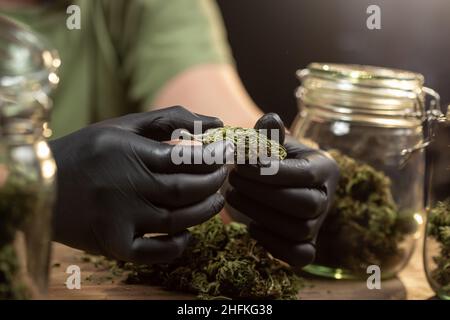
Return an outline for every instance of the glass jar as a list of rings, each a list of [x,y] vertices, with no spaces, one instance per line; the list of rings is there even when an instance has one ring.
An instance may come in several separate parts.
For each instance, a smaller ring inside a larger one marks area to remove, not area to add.
[[[424,173],[425,162],[423,149],[428,143],[429,132],[423,130],[423,122],[432,117],[439,102],[439,97],[433,90],[423,87],[424,77],[418,73],[368,66],[313,63],[297,73],[302,83],[296,93],[300,111],[291,129],[292,134],[305,143],[311,143],[331,153],[341,169],[341,176],[333,203],[316,240],[317,254],[314,264],[307,266],[304,270],[316,275],[341,279],[367,278],[367,268],[373,264],[379,267],[383,278],[392,277],[404,267],[412,254],[423,218],[424,207],[423,203]],[[432,96],[429,112],[425,110],[426,92]]]
[[[450,300],[450,105],[447,111],[447,118],[442,117],[441,121],[437,126],[436,133],[430,145],[429,185],[429,189],[427,209],[428,215],[424,246],[424,266],[429,284],[440,298]]]
[[[47,125],[51,103],[48,95],[52,88],[58,81],[56,70],[61,62],[55,52],[46,49],[45,42],[26,28],[0,15],[0,102],[0,299],[15,299],[42,298],[46,291],[48,283],[51,233],[51,216],[55,191],[55,180],[56,166],[45,138],[50,132]]]

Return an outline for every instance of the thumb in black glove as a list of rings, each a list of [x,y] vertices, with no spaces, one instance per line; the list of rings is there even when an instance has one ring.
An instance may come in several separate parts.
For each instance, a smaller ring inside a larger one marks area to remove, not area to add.
[[[56,241],[90,252],[121,260],[142,263],[168,262],[180,255],[188,243],[189,235],[186,228],[202,223],[221,210],[225,199],[217,192],[227,175],[227,167],[220,164],[174,164],[171,157],[174,146],[159,141],[169,140],[174,129],[182,128],[193,131],[194,121],[202,121],[203,130],[224,125],[219,119],[193,114],[180,106],[146,113],[132,114],[92,125],[50,143],[58,168],[58,195],[54,218],[54,237]],[[193,157],[200,152],[219,153],[226,159],[226,152],[232,152],[227,142],[222,141],[206,146],[183,146],[183,152],[189,152]],[[168,233],[164,236],[142,237],[145,233]]]
[[[315,256],[315,239],[328,210],[337,184],[339,174],[337,165],[332,158],[322,151],[309,148],[296,141],[293,137],[287,136],[284,143],[287,153],[287,159],[277,162],[278,172],[274,175],[263,175],[259,167],[254,165],[239,165],[230,173],[229,182],[232,187],[226,194],[227,202],[237,210],[249,217],[252,221],[249,228],[251,235],[276,257],[298,267],[304,266],[312,262]],[[280,129],[281,144],[284,138],[284,125],[278,115],[272,113],[264,115],[257,123],[255,129]]]

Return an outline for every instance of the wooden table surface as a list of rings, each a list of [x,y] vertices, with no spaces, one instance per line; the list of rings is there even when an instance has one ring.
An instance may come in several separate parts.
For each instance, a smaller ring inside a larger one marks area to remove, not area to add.
[[[49,292],[49,299],[175,299],[193,299],[195,296],[173,292],[169,292],[157,287],[141,285],[129,285],[122,283],[121,279],[116,277],[111,280],[109,271],[96,269],[92,263],[83,261],[83,252],[58,244],[53,244],[53,259]],[[426,280],[422,265],[422,249],[420,241],[408,266],[401,272],[397,278],[382,281],[382,290],[369,290],[366,286],[366,282],[360,281],[313,279],[307,279],[308,286],[299,293],[299,297],[304,300],[311,299],[428,299],[434,296]],[[70,290],[66,288],[65,282],[68,276],[66,270],[69,265],[79,265],[81,272],[81,289]]]

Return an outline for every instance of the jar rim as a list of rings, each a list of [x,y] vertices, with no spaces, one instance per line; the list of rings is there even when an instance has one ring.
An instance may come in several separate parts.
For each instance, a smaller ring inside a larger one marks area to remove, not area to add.
[[[376,123],[380,123],[379,119],[386,118],[386,125],[393,125],[392,119],[397,118],[398,125],[403,125],[408,122],[412,125],[425,119],[425,95],[424,78],[421,74],[404,70],[366,65],[327,63],[312,62],[304,69],[297,71],[297,75],[301,81],[302,85],[296,92],[297,97],[301,103],[326,109],[328,114],[335,113],[346,118],[352,118],[369,122],[374,122],[372,118],[376,118]]]
[[[24,25],[10,18],[0,15],[0,55],[4,57],[0,70],[0,89],[8,94],[15,94],[24,90],[30,90],[34,91],[41,90],[47,93],[60,82],[57,71],[61,64],[61,60],[56,50],[51,49],[47,41]]]
[[[307,69],[313,72],[326,76],[333,77],[348,78],[358,80],[367,80],[369,79],[374,81],[379,80],[390,80],[411,81],[415,81],[418,86],[422,86],[424,82],[424,78],[422,74],[410,71],[400,69],[375,66],[371,65],[349,64],[327,63],[313,62],[308,65]]]

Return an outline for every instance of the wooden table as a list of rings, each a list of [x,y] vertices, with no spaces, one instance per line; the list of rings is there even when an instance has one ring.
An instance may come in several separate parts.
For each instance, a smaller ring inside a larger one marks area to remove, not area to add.
[[[169,292],[157,287],[138,285],[127,285],[121,282],[120,278],[109,279],[109,271],[101,271],[95,268],[91,262],[82,262],[83,252],[58,244],[53,245],[53,266],[51,272],[49,299],[175,299],[193,299],[191,295]],[[299,293],[299,297],[306,300],[311,299],[428,299],[434,296],[426,280],[422,265],[422,246],[418,245],[408,266],[394,279],[382,281],[382,290],[369,290],[366,286],[366,282],[358,281],[307,279],[309,285]],[[70,265],[79,265],[81,272],[81,290],[68,290],[64,284],[68,276],[65,269]]]

